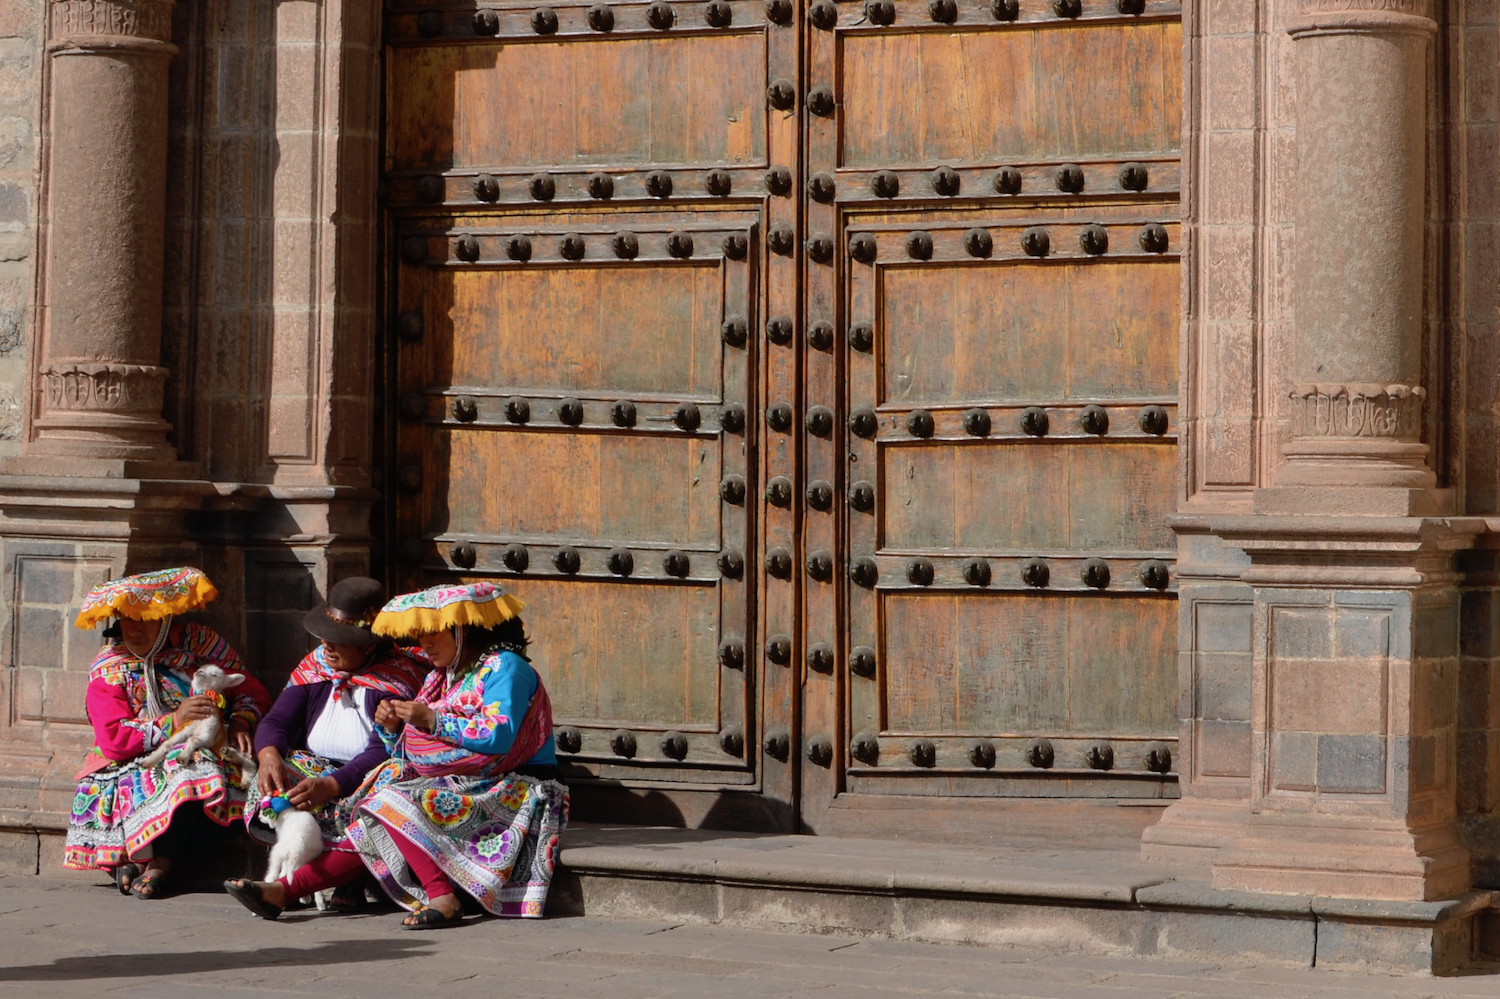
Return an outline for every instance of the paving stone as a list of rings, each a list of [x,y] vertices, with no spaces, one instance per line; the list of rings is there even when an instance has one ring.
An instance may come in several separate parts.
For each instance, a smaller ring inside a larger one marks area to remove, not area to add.
[[[532,922],[472,919],[459,929],[430,933],[404,932],[394,910],[354,916],[291,912],[274,924],[252,918],[224,895],[188,893],[151,903],[120,896],[109,886],[33,876],[0,878],[0,998],[99,996],[158,999],[279,996],[367,999],[417,995],[488,995],[500,990],[534,999],[855,999],[907,999],[930,996],[1049,999],[1420,999],[1427,996],[1500,997],[1500,975],[1490,971],[1448,979],[1423,979],[1298,969],[1233,967],[1213,962],[1059,954],[1036,948],[951,945],[744,930],[726,926],[571,917]]]

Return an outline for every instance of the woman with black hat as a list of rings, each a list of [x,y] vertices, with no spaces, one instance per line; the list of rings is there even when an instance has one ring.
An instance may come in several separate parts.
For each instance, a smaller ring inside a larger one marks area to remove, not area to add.
[[[420,685],[428,667],[371,630],[370,626],[386,599],[381,582],[367,577],[352,577],[333,585],[328,600],[306,613],[303,628],[323,643],[300,662],[273,706],[256,730],[255,750],[259,771],[246,815],[249,832],[263,840],[274,841],[270,820],[275,797],[284,797],[292,807],[314,813],[330,847],[344,836],[334,823],[334,809],[322,806],[355,791],[369,771],[388,759],[388,751],[374,728],[375,709],[386,699],[409,700]]]

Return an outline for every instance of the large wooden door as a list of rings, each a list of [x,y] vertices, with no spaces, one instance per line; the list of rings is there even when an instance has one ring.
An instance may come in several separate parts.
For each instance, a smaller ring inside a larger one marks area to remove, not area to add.
[[[1175,501],[1180,9],[1166,0],[931,1],[660,0],[543,6],[408,3],[387,9],[385,148],[389,331],[385,467],[392,581],[407,589],[446,578],[499,577],[526,600],[537,656],[559,715],[559,743],[582,816],[819,831],[915,795],[982,800],[1170,795],[1176,707],[1172,538],[1162,519]]]

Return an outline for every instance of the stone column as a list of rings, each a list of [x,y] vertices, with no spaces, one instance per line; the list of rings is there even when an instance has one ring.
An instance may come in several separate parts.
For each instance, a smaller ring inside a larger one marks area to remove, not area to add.
[[[1423,388],[1420,384],[1423,293],[1428,58],[1437,23],[1429,16],[1429,0],[1304,0],[1302,15],[1287,28],[1296,42],[1297,131],[1294,382],[1290,390],[1293,424],[1278,485],[1428,488],[1435,484],[1420,437]]]
[[[162,417],[163,384],[168,371],[160,365],[168,110],[168,64],[177,50],[170,42],[173,0],[50,0],[49,137],[45,179],[46,225],[40,340],[26,453],[114,459],[173,459],[176,455],[164,438],[169,425]]]
[[[1249,556],[1240,578],[1253,588],[1250,813],[1232,840],[1213,856],[1214,888],[1394,900],[1433,900],[1463,893],[1470,885],[1469,859],[1456,836],[1458,597],[1454,556],[1485,528],[1479,520],[1450,517],[1451,493],[1438,489],[1421,440],[1421,375],[1429,57],[1436,28],[1426,0],[1307,0],[1288,28],[1296,55],[1295,300],[1291,436],[1273,487],[1255,490],[1253,513],[1207,517],[1209,531]]]

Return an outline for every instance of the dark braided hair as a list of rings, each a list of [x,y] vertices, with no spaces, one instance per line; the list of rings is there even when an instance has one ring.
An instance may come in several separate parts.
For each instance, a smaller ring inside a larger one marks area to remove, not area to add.
[[[521,617],[514,617],[498,625],[487,628],[467,626],[464,630],[461,671],[466,673],[475,666],[484,655],[496,650],[513,652],[529,662],[526,651],[530,641],[525,631]]]

